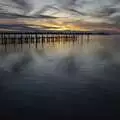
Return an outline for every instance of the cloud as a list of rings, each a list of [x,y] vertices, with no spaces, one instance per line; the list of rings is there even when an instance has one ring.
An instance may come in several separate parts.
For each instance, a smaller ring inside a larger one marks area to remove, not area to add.
[[[10,14],[6,13],[0,13],[0,19],[6,19],[4,18],[8,19],[12,19],[23,18],[31,18],[31,17],[23,15],[21,15],[13,13],[8,13]]]
[[[84,15],[88,15],[86,13],[82,12],[79,11],[71,8],[66,9],[72,14],[86,16]]]
[[[114,16],[109,19],[113,22],[113,23],[116,27],[117,24],[117,27],[120,27],[120,15],[116,15],[118,16]]]
[[[15,14],[13,13],[20,14],[24,14],[24,8],[21,6],[10,0],[4,0],[6,1],[3,0],[1,1],[0,2],[0,13],[9,13],[7,14],[11,13]]]
[[[25,31],[38,31],[40,29],[30,27],[26,25],[22,24],[0,24],[0,29],[2,29],[6,30],[4,29],[8,30],[17,31],[15,30],[20,31],[22,31],[20,30]]]
[[[46,15],[33,15],[35,16],[30,16],[30,18],[35,18],[48,19],[55,19],[59,17],[57,17]]]
[[[58,4],[59,5],[64,8],[70,7],[75,5],[77,0],[56,0],[56,1]]]
[[[106,17],[110,16],[115,13],[119,11],[120,9],[109,7],[105,6],[107,7],[99,8],[101,9],[97,10],[90,14],[91,16],[96,17]]]
[[[38,28],[40,31],[40,29],[43,30],[49,30],[56,29],[60,29],[60,27],[58,26],[54,27],[56,26],[52,26],[42,25],[37,25],[29,24],[27,25],[32,27],[30,28]]]
[[[47,13],[48,12],[51,14],[53,14],[60,11],[59,8],[58,8],[53,5],[46,5],[44,6],[40,9],[38,9],[35,11],[30,12],[29,15],[38,15],[42,14],[42,15]]]
[[[120,2],[120,0],[112,0],[110,1],[114,4],[119,4]]]
[[[30,0],[12,0],[12,2],[17,4],[18,5],[20,9],[24,10],[24,14],[28,13],[32,8],[32,4],[28,1]]]
[[[41,23],[39,23],[39,25],[35,25],[34,23],[35,21],[32,22],[33,25],[31,26],[36,27],[34,26],[39,27],[43,29],[60,29],[60,25],[62,29],[65,25],[66,27],[67,28],[75,28],[84,27],[89,29],[90,27],[92,30],[92,27],[97,29],[98,28],[109,28],[109,29],[114,27],[119,28],[120,14],[120,0],[43,0],[45,1],[37,0],[33,0],[35,1],[29,0],[0,0],[0,19],[4,18],[7,19],[21,19],[19,18],[28,19],[39,19]],[[58,19],[60,18],[64,18],[67,20],[66,21]],[[70,18],[73,22],[71,22],[69,20]],[[28,27],[31,27],[27,25],[25,25]],[[77,19],[78,21],[75,20]],[[43,21],[44,20],[45,20],[47,21]],[[44,23],[43,25],[42,22]]]

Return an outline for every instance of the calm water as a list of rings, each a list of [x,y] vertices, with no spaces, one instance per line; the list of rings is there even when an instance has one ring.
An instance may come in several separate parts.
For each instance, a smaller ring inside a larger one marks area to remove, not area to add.
[[[106,116],[109,118],[120,114],[120,36],[92,36],[89,41],[85,37],[83,41],[79,40],[75,42],[61,41],[61,42],[38,44],[38,48],[36,49],[34,44],[25,44],[22,46],[18,45],[18,46],[9,45],[5,48],[4,46],[0,46],[0,119],[4,118],[5,119],[27,120],[32,119],[47,120],[51,119],[62,120],[75,120],[82,117],[87,118],[105,118]]]

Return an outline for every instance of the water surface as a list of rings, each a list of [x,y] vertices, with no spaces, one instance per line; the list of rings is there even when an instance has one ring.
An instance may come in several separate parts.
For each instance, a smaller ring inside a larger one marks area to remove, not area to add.
[[[119,42],[120,36],[116,35],[117,36],[91,36],[89,41],[85,37],[82,41],[80,38],[75,42],[71,41],[61,41],[41,43],[37,45],[32,44],[28,44],[13,46],[15,45],[0,46],[0,118],[9,119],[23,120],[30,119],[54,119],[59,120],[63,119],[68,120],[75,120],[82,117],[87,118],[95,118],[106,117],[110,118],[120,113],[120,75],[120,40]]]

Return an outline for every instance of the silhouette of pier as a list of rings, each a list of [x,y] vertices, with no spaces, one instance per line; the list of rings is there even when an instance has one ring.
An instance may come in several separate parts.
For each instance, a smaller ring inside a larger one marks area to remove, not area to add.
[[[0,32],[0,44],[7,46],[5,45],[10,44],[14,44],[14,45],[18,44],[22,44],[21,45],[26,43],[29,44],[33,43],[36,44],[36,48],[37,47],[37,43],[52,42],[64,40],[65,41],[73,41],[73,42],[77,40],[79,38],[83,39],[83,36],[86,36],[88,41],[90,39],[90,35],[107,35],[104,33],[99,33],[85,32],[69,31],[43,31],[41,32]]]

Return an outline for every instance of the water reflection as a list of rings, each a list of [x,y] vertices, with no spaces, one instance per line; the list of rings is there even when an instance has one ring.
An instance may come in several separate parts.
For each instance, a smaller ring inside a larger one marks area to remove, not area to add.
[[[25,119],[36,118],[47,119],[51,118],[60,119],[74,119],[84,117],[92,117],[94,118],[99,116],[104,117],[106,116],[109,117],[119,114],[120,108],[119,104],[120,102],[120,87],[119,89],[120,83],[119,79],[120,77],[119,70],[120,72],[119,51],[119,41],[120,36],[91,36],[89,41],[86,39],[82,40],[78,38],[75,42],[71,41],[62,41],[39,43],[37,46],[33,44],[24,44],[21,48],[21,45],[16,46],[10,45],[6,46],[0,46],[0,51],[1,53],[0,60],[0,117],[20,119]]]
[[[15,44],[9,43],[9,40],[7,40],[7,43],[9,44],[2,44],[0,47],[0,51],[10,52],[12,50],[14,51],[12,52],[17,51],[21,51],[28,50],[28,48],[35,48],[39,49],[43,48],[41,49],[48,47],[53,48],[51,47],[58,48],[69,48],[73,46],[75,43],[75,45],[78,44],[82,46],[84,42],[85,43],[88,43],[90,40],[90,38],[86,36],[80,37],[82,36],[70,37],[71,36],[67,37],[61,37],[60,39],[58,35],[58,37],[54,37],[55,36],[48,38],[49,37],[45,37],[42,41],[42,39],[37,39],[37,43],[36,44],[36,39],[33,39],[32,42],[30,38],[30,40],[27,40],[27,42],[23,40],[24,44],[19,43],[19,40],[16,40]]]

